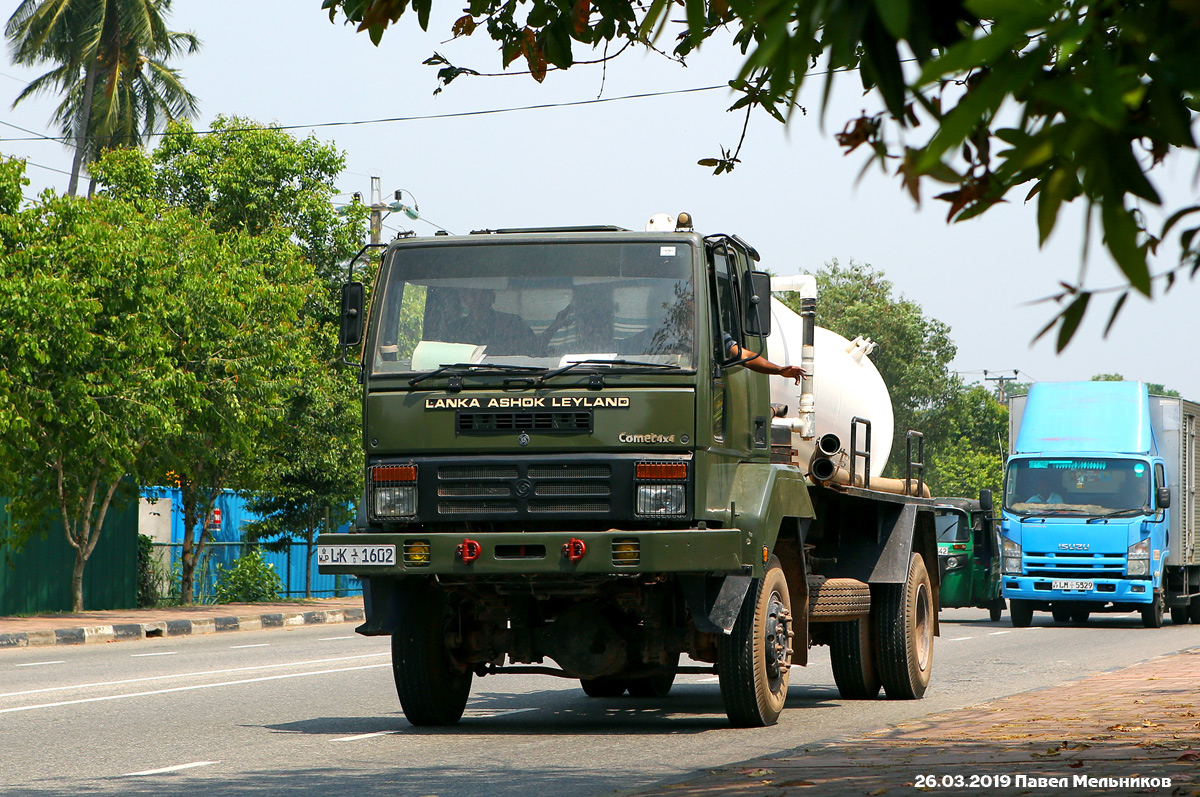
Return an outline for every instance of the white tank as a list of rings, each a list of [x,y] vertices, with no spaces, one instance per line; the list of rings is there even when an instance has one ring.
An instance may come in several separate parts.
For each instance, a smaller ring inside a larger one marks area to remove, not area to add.
[[[830,432],[838,436],[844,449],[850,449],[851,418],[859,417],[871,420],[871,477],[880,476],[886,464],[894,433],[894,415],[889,393],[881,376],[867,355],[874,345],[860,339],[852,342],[834,332],[818,326],[814,333],[814,360],[815,440]],[[783,365],[800,365],[803,341],[803,319],[781,302],[773,298],[770,303],[773,330],[767,339],[767,356],[772,362]],[[786,418],[797,418],[801,386],[790,380],[773,375],[770,379],[771,403],[787,405]],[[793,447],[797,449],[800,463],[807,464],[816,444],[793,433]],[[860,449],[865,447],[860,426],[858,445]]]

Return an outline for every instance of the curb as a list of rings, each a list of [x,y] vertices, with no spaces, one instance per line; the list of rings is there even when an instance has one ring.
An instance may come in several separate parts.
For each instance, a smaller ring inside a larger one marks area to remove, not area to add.
[[[364,609],[352,608],[317,611],[277,612],[255,615],[212,617],[193,620],[185,619],[66,628],[0,634],[0,649],[57,645],[74,645],[242,631],[255,631],[264,629],[364,621]]]

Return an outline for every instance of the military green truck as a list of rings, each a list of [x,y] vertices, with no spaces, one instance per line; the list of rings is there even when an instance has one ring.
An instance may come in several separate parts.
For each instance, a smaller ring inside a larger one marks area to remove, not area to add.
[[[939,592],[941,608],[980,608],[988,610],[991,621],[999,622],[1006,606],[1001,591],[1000,556],[998,524],[993,512],[992,494],[990,490],[981,490],[980,500],[957,498],[937,498],[935,509],[941,582]]]
[[[938,568],[932,500],[900,494],[922,489],[918,454],[900,490],[875,477],[887,452],[871,454],[871,438],[891,440],[891,428],[859,416],[845,430],[820,429],[821,385],[821,357],[814,355],[815,282],[802,293],[803,339],[789,342],[809,374],[787,404],[772,403],[768,374],[746,367],[753,353],[767,350],[773,316],[791,311],[771,299],[771,277],[754,267],[759,254],[736,235],[695,233],[686,214],[658,214],[644,230],[601,227],[482,230],[468,235],[401,238],[386,244],[368,304],[364,284],[352,280],[343,289],[341,344],[361,356],[365,492],[352,533],[319,536],[320,572],[357,575],[363,582],[366,619],[358,633],[391,636],[395,685],[405,717],[414,725],[451,725],[462,717],[474,676],[536,672],[578,680],[588,697],[665,697],[678,673],[716,672],[727,716],[736,727],[773,725],[783,708],[793,665],[807,665],[811,645],[830,645],[837,686],[846,698],[920,698],[929,683],[937,624]]]

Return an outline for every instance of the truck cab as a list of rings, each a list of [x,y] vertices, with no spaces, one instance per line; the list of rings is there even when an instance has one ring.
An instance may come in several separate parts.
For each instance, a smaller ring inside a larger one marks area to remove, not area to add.
[[[940,608],[974,607],[987,609],[992,622],[1000,621],[1005,604],[1001,594],[999,540],[998,527],[994,519],[991,490],[983,490],[979,500],[956,498],[936,498],[935,518],[938,534],[939,569],[941,574]]]
[[[938,580],[930,501],[873,489],[833,433],[819,460],[832,477],[849,467],[846,483],[820,483],[809,474],[815,432],[795,414],[814,399],[809,379],[786,406],[772,406],[770,376],[747,366],[771,333],[771,283],[752,247],[734,234],[698,234],[686,217],[660,214],[643,231],[606,227],[482,230],[468,235],[397,239],[386,245],[368,302],[365,285],[351,280],[343,291],[341,344],[361,358],[365,492],[352,533],[320,535],[317,548],[320,572],[354,574],[363,580],[366,620],[358,633],[391,636],[395,686],[406,717],[415,725],[447,725],[460,720],[475,677],[532,672],[577,680],[588,697],[665,697],[679,672],[717,673],[727,714],[735,726],[762,726],[778,721],[794,666],[806,664],[810,644],[831,645],[839,688],[852,697],[921,697],[931,674]],[[805,304],[805,333],[792,350],[811,361],[814,304]]]
[[[1016,397],[1011,415],[1015,440],[1005,475],[1002,529],[1003,587],[1015,626],[1029,626],[1034,611],[1050,611],[1057,622],[1085,622],[1092,612],[1140,612],[1145,627],[1161,627],[1165,608],[1176,621],[1187,622],[1199,590],[1193,511],[1178,515],[1171,505],[1181,477],[1194,480],[1193,466],[1183,467],[1195,454],[1195,435],[1181,434],[1184,423],[1195,423],[1191,402],[1149,395],[1144,384],[1128,382],[1036,383],[1027,397]]]

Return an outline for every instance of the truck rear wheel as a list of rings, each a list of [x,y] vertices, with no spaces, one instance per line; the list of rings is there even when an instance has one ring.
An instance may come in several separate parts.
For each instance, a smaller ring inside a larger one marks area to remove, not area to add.
[[[1052,605],[1051,610],[1052,617],[1056,623],[1066,623],[1071,621],[1072,617],[1072,610],[1069,606],[1056,603]]]
[[[597,698],[606,698],[619,697],[625,693],[628,683],[623,679],[579,679],[586,696]]]
[[[1151,603],[1141,609],[1141,614],[1143,625],[1148,628],[1162,628],[1164,611],[1162,595],[1156,592],[1154,595]]]
[[[1195,624],[1200,624],[1200,597],[1192,597],[1189,603],[1188,610],[1189,619]]]
[[[630,696],[637,698],[662,698],[668,695],[675,679],[679,656],[677,652],[671,661],[663,667],[662,671],[648,677],[632,678],[628,680],[628,689]]]
[[[1033,606],[1031,601],[1019,599],[1013,599],[1009,601],[1009,611],[1013,626],[1017,628],[1025,628],[1030,627],[1034,611]]]
[[[1170,607],[1170,617],[1173,624],[1180,625],[1186,624],[1189,619],[1189,606]]]
[[[451,613],[445,595],[440,589],[423,585],[402,590],[400,598],[398,631],[392,635],[392,662],[395,685],[406,719],[415,726],[453,725],[461,718],[470,692],[472,672],[456,667],[445,641]]]
[[[1090,616],[1090,610],[1086,608],[1077,608],[1071,611],[1071,621],[1078,624],[1083,624],[1087,622]]]
[[[930,680],[933,655],[933,632],[936,614],[933,607],[932,587],[924,560],[917,552],[911,558],[905,584],[880,584],[878,612],[872,615],[876,618],[878,649],[877,664],[881,681],[888,697],[892,699],[914,699],[922,697]]]
[[[718,646],[718,673],[723,701],[731,723],[738,727],[760,727],[776,724],[786,699],[791,659],[792,623],[788,585],[778,560],[772,556],[763,577],[752,581],[731,633],[720,638]]]
[[[875,652],[871,632],[871,623],[868,618],[834,623],[830,643],[830,656],[835,683],[842,698],[855,700],[876,698],[881,687],[881,683],[875,661]]]

